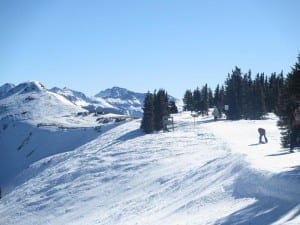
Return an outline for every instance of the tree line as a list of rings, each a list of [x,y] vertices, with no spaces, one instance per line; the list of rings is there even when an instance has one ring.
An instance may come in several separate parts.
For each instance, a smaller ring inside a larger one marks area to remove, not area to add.
[[[227,119],[232,120],[249,119],[253,120],[262,119],[267,113],[272,112],[276,114],[279,118],[278,125],[280,127],[282,136],[282,146],[287,147],[289,143],[291,112],[300,101],[300,53],[296,63],[286,77],[283,76],[283,72],[278,73],[272,73],[269,77],[263,73],[258,73],[253,78],[251,70],[243,74],[241,69],[236,67],[228,75],[223,85],[217,85],[214,91],[205,84],[200,88],[198,87],[194,90],[186,90],[183,99],[183,111],[195,111],[202,114],[208,114],[208,109],[215,106],[221,111],[225,113]],[[152,93],[148,92],[145,99],[143,108],[144,112],[141,127],[145,133],[151,133],[162,129],[162,120],[163,116],[176,112],[177,109],[175,102],[169,102],[166,90],[161,89],[157,92]],[[224,105],[228,105],[228,109],[224,110]],[[172,112],[171,107],[176,109]]]
[[[202,115],[207,114],[208,114],[208,109],[212,106],[213,102],[213,94],[211,89],[209,89],[206,83],[201,89],[198,87],[194,90],[193,91],[189,90],[186,91],[183,98],[183,104],[184,102],[183,109],[185,111],[195,111],[201,113]]]
[[[266,76],[264,73],[258,74],[252,80],[251,70],[244,74],[242,73],[240,68],[236,67],[235,68],[230,75],[229,73],[224,85],[217,85],[213,93],[206,83],[200,90],[198,87],[193,91],[187,90],[184,95],[183,100],[184,105],[183,109],[187,111],[196,111],[205,114],[208,112],[208,108],[215,106],[221,111],[225,112],[228,119],[232,120],[247,119],[260,119],[268,112],[278,112],[279,103],[279,99],[283,85],[284,80],[282,72],[281,74],[272,73],[270,77]],[[224,111],[224,106],[228,104],[228,111]]]

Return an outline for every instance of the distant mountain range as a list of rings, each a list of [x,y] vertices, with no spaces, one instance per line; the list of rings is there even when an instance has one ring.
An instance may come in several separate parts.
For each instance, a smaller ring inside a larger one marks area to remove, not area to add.
[[[86,96],[84,93],[64,87],[65,88],[54,87],[48,90],[42,83],[35,81],[31,82],[26,82],[16,85],[7,83],[0,87],[0,100],[7,98],[13,95],[18,94],[33,92],[48,93],[50,92],[64,97],[64,98],[75,106],[78,106],[78,109],[86,110],[90,112],[105,113],[110,113],[126,115],[136,117],[141,117],[143,112],[142,108],[144,100],[146,93],[139,93],[128,90],[124,88],[117,87],[109,88],[100,92],[94,96],[90,97]],[[170,100],[177,101],[173,96],[169,96]]]
[[[145,96],[145,93],[138,93],[124,89],[126,88],[115,87],[101,91],[93,97],[87,97],[84,93],[66,88],[66,87],[62,89],[55,87],[49,90],[63,96],[75,104],[80,106],[85,109],[91,112],[95,111],[99,113],[111,113],[122,114],[137,117],[142,117],[142,107]]]

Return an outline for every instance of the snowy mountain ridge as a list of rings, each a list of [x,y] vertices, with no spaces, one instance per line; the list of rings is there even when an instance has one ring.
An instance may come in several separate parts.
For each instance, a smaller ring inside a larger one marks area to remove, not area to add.
[[[90,100],[84,93],[77,91],[72,90],[66,87],[63,88],[63,89],[56,87],[54,87],[50,89],[50,91],[64,96],[69,100],[74,103],[78,105],[85,105],[89,102],[91,102],[91,98]]]
[[[125,115],[137,117],[142,117],[143,111],[142,112],[143,103],[146,93],[139,93],[128,90],[124,88],[116,87],[106,89],[91,97],[87,97],[84,93],[70,89],[66,87],[62,88],[54,87],[48,90],[40,82],[36,81],[26,82],[20,84],[16,87],[12,84],[6,84],[0,87],[0,99],[6,97],[15,93],[19,92],[19,89],[24,89],[25,86],[27,89],[26,91],[42,90],[43,89],[60,95],[64,97],[68,100],[76,105],[81,106],[82,108],[91,112],[106,113],[124,114]],[[169,95],[169,100],[175,101],[179,108],[181,107],[181,101]]]
[[[51,92],[47,89],[40,83],[36,81],[32,81],[28,82],[25,82],[18,85],[6,92],[5,97],[0,100],[0,106],[2,110],[0,112],[0,118],[13,117],[20,120],[29,120],[33,122],[45,121],[55,121],[55,118],[60,117],[66,116],[71,114],[75,114],[81,112],[85,110],[69,101],[62,96],[55,93]]]
[[[15,85],[10,83],[7,83],[1,86],[0,87],[0,99],[3,97],[5,97],[8,91],[15,87]]]
[[[102,98],[106,100],[110,104],[115,106],[121,110],[122,114],[131,115],[139,117],[141,117],[143,112],[142,109],[143,104],[146,94],[142,93],[138,93],[130,91],[124,88],[116,87],[112,87],[114,88],[107,89],[103,91],[102,91],[95,95],[96,98]]]
[[[0,87],[2,98],[5,98],[15,94],[19,92],[21,94],[31,92],[39,92],[43,90],[45,90],[45,88],[40,82],[36,81],[27,81],[29,82],[24,82],[19,84],[16,86],[12,84],[4,84],[4,85]]]
[[[119,98],[123,100],[125,100],[135,98],[142,100],[144,99],[144,93],[138,93],[131,91],[128,90],[124,88],[117,87],[114,87],[106,89],[104,91],[100,91],[99,93],[95,95],[95,97],[108,98]]]
[[[144,100],[146,95],[146,93],[138,93],[131,91],[128,90],[124,88],[116,87],[112,87],[114,88],[109,88],[96,94],[95,97],[99,97],[104,99],[112,105],[117,106],[115,107],[120,108],[123,114],[137,116],[137,117],[141,117],[143,113],[142,109]],[[182,108],[182,104],[181,100],[177,99],[172,96],[168,95],[169,101],[174,101],[179,108]]]
[[[77,91],[64,87],[63,89],[57,88],[59,87],[54,87],[49,90],[53,92],[63,96],[70,101],[76,105],[80,106],[84,109],[88,110],[89,112],[108,113],[114,113],[121,114],[121,110],[107,102],[104,98],[87,97],[84,93]]]

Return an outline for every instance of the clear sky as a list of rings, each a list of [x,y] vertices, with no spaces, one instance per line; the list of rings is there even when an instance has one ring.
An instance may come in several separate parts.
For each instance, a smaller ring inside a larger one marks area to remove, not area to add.
[[[217,83],[223,84],[227,76],[235,66],[239,66],[244,73],[251,69],[252,73],[263,72],[267,74],[283,70],[285,75],[294,64],[300,51],[300,0],[294,0],[101,0],[0,0],[0,85],[8,82],[16,84],[30,80],[38,80],[48,88],[55,86],[69,88],[81,91],[91,96],[107,88],[118,86],[139,92],[145,92],[160,88],[166,89],[170,95],[181,98],[186,90],[200,87],[206,83],[214,89]]]

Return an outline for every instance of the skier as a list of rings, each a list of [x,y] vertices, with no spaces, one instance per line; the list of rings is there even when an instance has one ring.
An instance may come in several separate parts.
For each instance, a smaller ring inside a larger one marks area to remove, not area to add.
[[[297,137],[299,137],[300,135],[300,104],[299,102],[296,108],[292,113],[291,120],[291,129],[290,146],[290,152],[293,152],[294,147],[296,147],[297,141]]]
[[[260,144],[264,143],[268,143],[268,140],[266,136],[266,130],[263,128],[258,128],[259,136],[259,143],[262,143]],[[266,142],[262,142],[262,137],[264,137],[265,141]]]
[[[220,116],[220,114],[218,108],[215,106],[213,110],[212,114],[214,117],[215,122]]]

